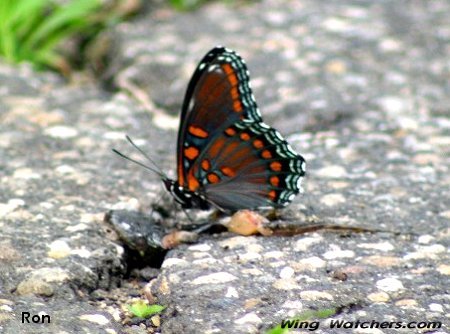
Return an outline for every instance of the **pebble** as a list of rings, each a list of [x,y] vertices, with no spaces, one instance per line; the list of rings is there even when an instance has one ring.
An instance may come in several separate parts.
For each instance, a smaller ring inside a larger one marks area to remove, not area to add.
[[[340,258],[351,258],[355,257],[355,252],[351,250],[344,250],[336,249],[327,252],[323,254],[323,257],[328,260],[330,260]]]
[[[394,292],[405,289],[401,281],[395,278],[386,278],[376,282],[376,284],[377,288],[385,292]]]
[[[320,169],[315,172],[316,176],[324,178],[342,178],[347,176],[347,172],[344,167],[337,165],[331,165],[333,166],[328,166]]]
[[[429,309],[434,312],[444,313],[444,309],[442,305],[441,304],[433,303],[429,305]]]
[[[293,277],[295,273],[294,269],[291,267],[285,267],[281,269],[280,274],[279,273],[280,278],[284,279],[288,279]]]
[[[345,197],[341,194],[330,194],[323,196],[320,200],[321,203],[329,207],[330,207],[345,203],[346,201]]]
[[[54,138],[67,139],[72,138],[78,135],[78,130],[72,127],[59,125],[55,126],[45,129],[44,134]]]
[[[380,302],[387,302],[390,300],[390,296],[385,292],[376,292],[368,295],[368,299],[373,302],[379,303]]]
[[[83,320],[95,323],[99,325],[105,325],[109,323],[109,320],[104,316],[100,314],[84,314],[86,315],[82,315],[79,317],[82,321]]]
[[[333,300],[333,296],[330,293],[322,291],[310,290],[308,291],[301,291],[300,294],[300,298],[303,300],[315,301],[316,300],[329,300],[329,301]]]
[[[191,282],[191,284],[195,285],[208,284],[218,284],[225,283],[233,281],[237,279],[237,277],[233,275],[226,272],[219,272],[215,273],[198,277]]]
[[[358,247],[366,249],[373,249],[381,251],[386,252],[394,250],[394,246],[391,243],[387,242],[384,242],[380,243],[363,243],[358,245]]]
[[[262,323],[262,321],[260,317],[253,312],[247,314],[242,317],[235,320],[234,323],[238,324],[242,324],[249,323],[258,324]]]

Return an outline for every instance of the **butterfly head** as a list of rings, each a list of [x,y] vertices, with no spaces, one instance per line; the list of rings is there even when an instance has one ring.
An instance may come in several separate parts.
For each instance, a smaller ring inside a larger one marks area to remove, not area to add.
[[[176,202],[180,204],[183,208],[187,209],[192,208],[209,209],[210,207],[209,203],[202,196],[183,187],[178,183],[180,182],[167,178],[163,178],[162,180],[166,189],[173,197]]]

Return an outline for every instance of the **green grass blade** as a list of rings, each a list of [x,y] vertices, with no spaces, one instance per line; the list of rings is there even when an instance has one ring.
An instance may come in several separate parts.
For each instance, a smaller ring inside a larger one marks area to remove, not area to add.
[[[48,16],[48,17],[33,33],[26,42],[26,48],[37,47],[40,42],[44,39],[47,38],[56,31],[66,25],[70,24],[76,20],[81,19],[86,19],[87,16],[100,6],[100,2],[96,0],[74,0],[74,1],[64,6],[60,7]]]

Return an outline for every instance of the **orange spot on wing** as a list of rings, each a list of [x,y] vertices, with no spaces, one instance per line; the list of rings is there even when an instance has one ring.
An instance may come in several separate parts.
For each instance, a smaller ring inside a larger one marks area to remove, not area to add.
[[[271,190],[268,194],[268,196],[273,202],[276,198],[276,191],[274,190]]]
[[[232,136],[236,134],[236,130],[230,127],[231,128],[227,128],[225,131],[226,134],[230,136]]]
[[[207,179],[210,183],[215,184],[213,183],[217,183],[221,180],[220,179],[218,175],[214,173],[211,173],[207,175]]]
[[[196,191],[199,187],[200,185],[198,181],[193,175],[191,172],[190,172],[187,177],[187,181],[189,190],[192,191]]]
[[[202,161],[201,164],[202,169],[206,171],[210,169],[211,165],[210,167],[210,162],[206,159]]]
[[[238,81],[238,80],[231,65],[229,64],[223,64],[222,67],[226,74],[227,74],[229,82],[233,86],[237,85]]]
[[[188,127],[188,132],[193,135],[200,138],[207,138],[208,136],[208,132],[199,127],[197,127],[192,125]]]
[[[278,187],[280,179],[279,181],[279,178],[277,176],[274,176],[270,177],[270,182],[272,186],[277,187]]]
[[[277,161],[275,161],[270,164],[270,166],[271,170],[276,171],[281,171],[282,167],[281,163]]]
[[[264,150],[262,153],[262,157],[266,159],[268,159],[272,158],[272,153],[268,150]]]
[[[235,100],[233,104],[233,108],[234,112],[240,112],[244,109],[242,109],[242,105],[240,101],[239,100]]]
[[[264,144],[261,140],[257,139],[253,141],[253,145],[254,147],[259,149],[263,147],[264,145]]]
[[[185,157],[186,157],[191,160],[195,159],[198,155],[199,154],[199,150],[197,148],[193,147],[189,147],[184,149],[184,153]]]
[[[230,177],[234,177],[236,174],[236,173],[232,168],[228,167],[223,167],[220,169],[222,173],[226,176]]]
[[[231,96],[233,100],[235,100],[239,98],[239,93],[237,87],[233,87],[231,90]]]
[[[244,132],[240,134],[240,138],[245,141],[249,140],[250,139],[250,135],[248,133]]]

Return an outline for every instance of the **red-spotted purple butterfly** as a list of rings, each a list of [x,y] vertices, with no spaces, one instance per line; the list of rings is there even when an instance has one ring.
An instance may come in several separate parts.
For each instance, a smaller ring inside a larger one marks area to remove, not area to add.
[[[224,211],[270,207],[283,207],[290,203],[301,190],[301,181],[305,173],[305,160],[291,148],[280,133],[263,122],[250,87],[249,74],[244,60],[232,50],[222,47],[216,47],[207,53],[199,64],[188,85],[182,108],[177,147],[177,180],[170,179],[160,171],[156,171],[161,177],[166,188],[183,208],[191,208],[208,209],[212,206]]]

